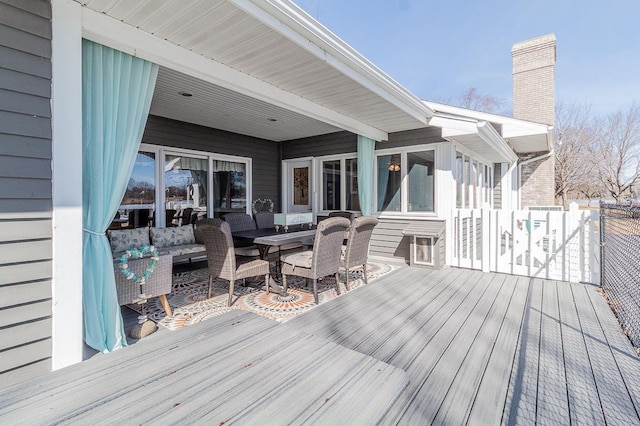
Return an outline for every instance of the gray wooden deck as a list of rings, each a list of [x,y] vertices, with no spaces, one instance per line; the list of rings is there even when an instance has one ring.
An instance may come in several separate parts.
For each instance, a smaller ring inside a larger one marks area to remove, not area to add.
[[[459,269],[432,270],[405,268],[288,322],[285,326],[308,332],[345,347],[353,349],[407,371],[411,383],[384,420],[388,424],[462,424],[485,425],[512,424],[640,424],[640,362],[605,301],[594,286],[549,281]]]
[[[593,286],[548,281],[459,269],[429,270],[405,267],[281,325],[248,313],[232,312],[174,332],[161,331],[113,354],[99,355],[86,362],[14,387],[0,390],[0,423],[132,423],[343,424],[458,424],[487,425],[510,424],[640,424],[640,362],[604,300]]]

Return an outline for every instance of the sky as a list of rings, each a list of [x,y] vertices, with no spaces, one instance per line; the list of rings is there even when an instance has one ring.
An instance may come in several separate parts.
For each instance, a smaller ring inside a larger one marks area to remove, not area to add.
[[[629,106],[634,101],[640,101],[640,0],[466,0],[293,0],[340,38],[357,50],[399,83],[422,99],[453,103],[465,89],[475,87],[483,94],[494,96],[504,102],[509,112],[512,104],[512,67],[511,48],[514,43],[554,32],[557,39],[556,102],[588,104],[594,112],[607,114]]]

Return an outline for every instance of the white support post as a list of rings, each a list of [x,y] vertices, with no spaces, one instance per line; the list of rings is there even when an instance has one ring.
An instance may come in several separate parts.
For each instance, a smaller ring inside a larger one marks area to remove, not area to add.
[[[82,361],[83,354],[82,279],[83,252],[82,247],[82,65],[81,4],[70,0],[53,0],[52,5],[52,148],[53,222],[53,268],[52,291],[53,295],[52,364],[54,370]]]
[[[486,209],[481,209],[482,233],[482,272],[490,272],[490,255],[491,253],[490,242],[492,238],[491,234],[492,230],[490,220],[491,215],[490,210]]]

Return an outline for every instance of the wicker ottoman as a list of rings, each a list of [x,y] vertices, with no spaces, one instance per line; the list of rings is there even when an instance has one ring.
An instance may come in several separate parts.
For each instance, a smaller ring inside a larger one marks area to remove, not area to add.
[[[167,316],[171,317],[172,313],[166,297],[171,292],[172,286],[172,255],[160,255],[157,265],[150,277],[143,286],[144,293],[149,297],[159,297]],[[120,305],[132,304],[140,292],[140,286],[134,284],[125,278],[120,269],[118,261],[114,261],[114,268],[118,301]],[[149,261],[149,257],[139,259],[130,259],[128,263],[130,270],[138,275],[142,275],[147,267]]]

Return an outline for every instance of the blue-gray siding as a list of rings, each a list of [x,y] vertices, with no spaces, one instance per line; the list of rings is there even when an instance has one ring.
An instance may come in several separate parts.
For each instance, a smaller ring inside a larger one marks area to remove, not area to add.
[[[253,188],[252,199],[271,199],[275,206],[279,206],[280,194],[280,169],[279,144],[276,142],[233,133],[155,116],[149,116],[142,141],[144,143],[224,154],[252,158]]]
[[[47,0],[0,0],[0,387],[51,371],[51,355],[52,195],[51,93],[51,6]]]
[[[316,157],[336,154],[357,153],[357,135],[345,131],[319,136],[282,142],[282,159],[289,159],[305,157]],[[370,255],[397,258],[409,262],[409,254],[410,238],[402,235],[402,230],[416,221],[400,219],[381,219],[372,236],[370,251]],[[399,148],[416,145],[444,142],[439,128],[423,128],[389,134],[389,141],[376,143],[376,149],[386,149]],[[437,246],[440,258],[444,260],[444,239]]]

